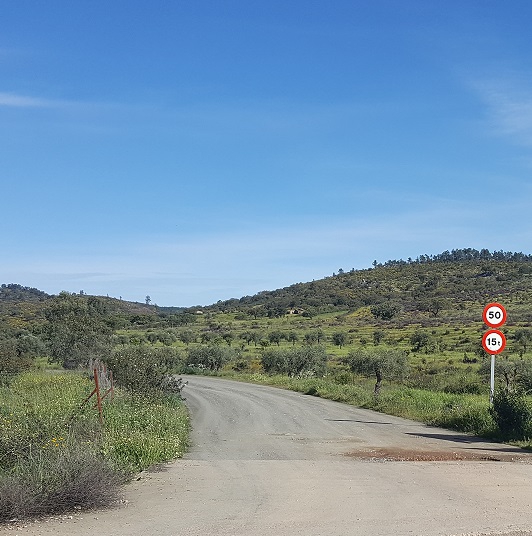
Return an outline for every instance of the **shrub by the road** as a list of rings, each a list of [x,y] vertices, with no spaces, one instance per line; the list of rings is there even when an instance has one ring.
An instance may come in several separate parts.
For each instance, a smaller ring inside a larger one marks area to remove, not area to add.
[[[129,391],[117,390],[113,401],[104,405],[104,427],[100,423],[92,402],[80,410],[80,404],[92,390],[94,385],[87,376],[77,373],[50,374],[50,373],[24,373],[12,381],[10,387],[0,387],[0,521],[25,518],[66,511],[76,508],[86,509],[110,505],[119,495],[121,485],[134,473],[156,463],[163,462],[181,456],[187,446],[188,428],[188,416],[184,406],[177,396],[158,392],[145,397]]]
[[[263,352],[261,360],[262,366],[265,372],[276,374],[285,374],[291,377],[295,377],[307,374],[321,376],[325,373],[327,361],[327,354],[324,347],[320,345],[314,346],[310,345],[298,348],[276,349],[268,349]]]
[[[186,365],[191,373],[192,372],[205,370],[213,372],[220,370],[225,364],[232,360],[235,360],[238,356],[237,352],[232,348],[228,347],[224,347],[214,344],[210,345],[202,345],[197,347],[189,348],[187,354]]]
[[[506,389],[500,389],[495,392],[491,413],[496,422],[503,439],[517,439],[532,438],[532,407],[528,402],[525,396],[519,391],[513,391]]]
[[[131,391],[145,393],[161,389],[167,376],[177,369],[182,360],[181,354],[175,348],[163,347],[154,347],[144,344],[119,347],[106,359],[107,365],[113,372],[117,384]]]

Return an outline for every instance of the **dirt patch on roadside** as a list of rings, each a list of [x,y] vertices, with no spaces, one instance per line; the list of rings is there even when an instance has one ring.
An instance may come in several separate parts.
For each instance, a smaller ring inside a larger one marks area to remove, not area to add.
[[[441,450],[416,450],[397,448],[370,448],[346,452],[345,456],[352,458],[370,461],[388,462],[403,461],[413,462],[470,461],[520,462],[523,463],[531,463],[530,457],[524,455],[504,453],[490,454],[459,451]]]

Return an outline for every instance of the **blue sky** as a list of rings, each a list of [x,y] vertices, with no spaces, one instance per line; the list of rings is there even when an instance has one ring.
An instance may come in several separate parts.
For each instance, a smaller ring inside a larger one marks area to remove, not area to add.
[[[206,304],[323,277],[337,271],[370,267],[374,258],[381,262],[466,247],[532,252],[532,64],[531,1],[476,0],[392,0],[195,1],[4,0],[0,6],[0,155],[2,260],[0,264],[0,282],[30,285],[54,294],[64,290],[142,301],[148,294],[157,305],[189,306]]]

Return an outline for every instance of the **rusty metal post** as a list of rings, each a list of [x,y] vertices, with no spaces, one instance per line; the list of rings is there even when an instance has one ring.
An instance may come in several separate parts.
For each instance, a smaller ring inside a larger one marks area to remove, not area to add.
[[[94,368],[94,375],[95,387],[97,399],[97,405],[99,413],[100,423],[103,425],[104,420],[103,419],[102,401],[100,392],[99,383],[98,372],[97,368]]]

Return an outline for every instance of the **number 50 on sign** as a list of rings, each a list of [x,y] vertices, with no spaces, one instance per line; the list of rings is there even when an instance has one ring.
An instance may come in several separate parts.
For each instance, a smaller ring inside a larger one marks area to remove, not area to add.
[[[505,308],[501,304],[497,303],[490,303],[486,305],[483,311],[483,320],[485,324],[492,328],[499,328],[505,323],[507,318],[507,314]]]

